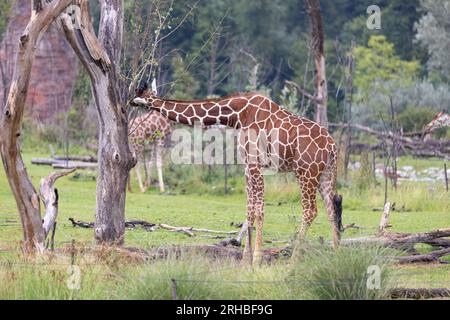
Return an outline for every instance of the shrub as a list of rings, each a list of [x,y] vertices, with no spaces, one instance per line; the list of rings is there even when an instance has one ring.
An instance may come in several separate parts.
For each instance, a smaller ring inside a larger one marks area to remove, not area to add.
[[[376,246],[358,246],[346,247],[342,246],[335,250],[328,247],[320,246],[308,247],[295,263],[292,271],[289,277],[293,290],[300,293],[305,289],[312,299],[331,300],[362,300],[381,299],[385,298],[391,282],[388,267],[390,263],[388,256],[394,255],[390,250]],[[378,290],[368,288],[368,270],[369,266],[379,266],[381,273],[381,288]]]
[[[372,165],[369,159],[369,153],[367,152],[363,152],[360,157],[360,167],[357,174],[355,178],[355,187],[360,191],[366,190],[372,186],[373,186],[374,181],[373,176],[373,170]]]

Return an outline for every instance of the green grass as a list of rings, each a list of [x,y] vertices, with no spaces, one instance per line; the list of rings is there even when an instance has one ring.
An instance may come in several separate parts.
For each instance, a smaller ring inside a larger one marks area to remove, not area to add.
[[[310,298],[324,300],[371,300],[387,298],[389,289],[393,287],[392,274],[392,261],[385,257],[394,256],[397,252],[381,247],[372,245],[368,246],[342,247],[335,249],[321,245],[317,246],[307,246],[292,270],[291,280],[301,281],[304,285],[300,289],[306,291]],[[368,274],[376,276],[375,272],[379,272],[379,280],[372,278],[368,280]],[[378,268],[374,271],[368,268],[371,266]],[[293,286],[293,291],[299,290],[298,286]],[[366,284],[369,282],[372,286],[371,288]]]
[[[19,269],[0,267],[0,277],[7,279],[9,284],[0,288],[0,298],[49,299],[58,298],[91,299],[116,298],[170,298],[170,279],[174,277],[196,280],[207,279],[207,283],[180,282],[180,295],[185,298],[268,299],[296,299],[309,297],[286,284],[275,286],[273,281],[284,281],[286,274],[286,260],[249,271],[231,261],[215,261],[208,258],[160,261],[150,264],[128,264],[112,267],[96,260],[95,264],[86,264],[83,268],[82,290],[74,292],[67,290],[67,260],[61,266],[47,260],[48,268],[35,268],[26,265]],[[166,169],[169,193],[160,196],[155,187],[145,195],[137,192],[127,195],[126,216],[128,220],[141,219],[155,223],[164,223],[175,226],[189,226],[219,230],[238,230],[230,224],[245,220],[246,202],[242,176],[238,176],[241,169],[234,169],[237,175],[231,179],[233,187],[231,195],[224,195],[217,191],[222,185],[220,170],[212,181],[205,183],[202,170],[208,170],[199,166],[190,170],[198,173],[183,177]],[[450,227],[450,197],[444,190],[442,183],[415,183],[402,181],[397,191],[389,189],[389,201],[396,202],[398,210],[391,214],[392,231],[405,232],[417,232]],[[57,182],[60,198],[60,210],[55,244],[59,248],[68,246],[72,239],[76,240],[78,246],[93,246],[93,230],[73,228],[68,220],[69,217],[86,221],[93,221],[95,214],[95,178],[92,173],[80,172],[80,176],[65,177]],[[266,207],[264,239],[275,241],[271,246],[289,242],[295,234],[301,215],[298,186],[291,175],[280,175],[266,178]],[[382,186],[362,191],[349,186],[340,190],[344,196],[344,224],[354,223],[361,228],[347,230],[344,237],[370,236],[376,232],[381,213],[372,211],[383,206],[384,193]],[[21,261],[22,257],[9,251],[17,251],[22,232],[16,206],[3,170],[0,171],[0,263],[7,261]],[[175,245],[205,244],[218,242],[199,234],[193,237],[160,229],[154,232],[137,229],[126,231],[126,246],[146,248]],[[414,266],[408,267],[394,267],[401,272],[397,276],[402,286],[417,287],[450,287],[450,266],[435,265],[431,267]],[[320,237],[331,239],[330,226],[322,205],[319,200],[319,216],[309,231],[308,238],[314,240]],[[52,172],[51,168],[31,165],[31,157],[48,157],[35,151],[23,155],[35,187],[39,184],[40,179]],[[417,167],[438,166],[440,162],[434,160],[422,162],[411,159],[402,159],[401,163]],[[229,269],[203,276],[209,270],[218,270]],[[134,191],[138,191],[137,184],[133,180]],[[245,285],[253,279],[258,282]],[[179,181],[176,185],[169,181]],[[126,297],[120,292],[127,292]]]

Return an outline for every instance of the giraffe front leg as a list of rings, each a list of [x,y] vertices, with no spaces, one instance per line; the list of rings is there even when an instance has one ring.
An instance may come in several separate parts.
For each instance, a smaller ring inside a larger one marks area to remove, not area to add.
[[[149,159],[146,164],[147,172],[147,181],[146,183],[148,187],[151,187],[152,185],[152,171],[154,159],[154,155],[152,146],[150,146]]]
[[[263,235],[264,215],[264,179],[262,175],[261,170],[257,170],[253,175],[254,183],[256,186],[256,192],[255,197],[256,201],[255,205],[256,223],[256,235],[254,255],[253,264],[257,265],[261,264],[262,260]]]
[[[252,265],[253,259],[252,240],[252,236],[255,217],[255,193],[250,183],[250,181],[247,177],[247,223],[246,221],[247,229],[247,235],[244,249],[243,258],[243,263],[246,265]]]
[[[132,191],[131,180],[131,170],[128,175],[127,182],[128,192],[130,193],[134,192]]]
[[[142,193],[145,193],[146,191],[146,189],[143,183],[142,177],[141,174],[141,167],[140,162],[138,162],[135,168],[136,173],[138,181],[139,187]]]
[[[156,162],[158,177],[159,186],[160,190],[160,193],[164,193],[165,192],[165,188],[163,179],[162,166],[163,168],[162,151],[162,147],[159,143],[156,147]]]

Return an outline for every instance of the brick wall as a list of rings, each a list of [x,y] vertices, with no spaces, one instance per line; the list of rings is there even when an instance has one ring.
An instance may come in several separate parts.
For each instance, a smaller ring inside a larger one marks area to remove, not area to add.
[[[26,111],[26,115],[40,122],[47,123],[52,121],[59,113],[68,111],[71,105],[73,88],[76,76],[78,63],[76,56],[68,43],[52,25],[45,34],[39,45],[33,65],[30,88],[27,99]],[[16,0],[6,32],[0,45],[0,103],[4,104],[6,100],[5,93],[7,94],[13,73],[19,37],[25,28],[28,22],[31,10],[31,2],[28,0]]]

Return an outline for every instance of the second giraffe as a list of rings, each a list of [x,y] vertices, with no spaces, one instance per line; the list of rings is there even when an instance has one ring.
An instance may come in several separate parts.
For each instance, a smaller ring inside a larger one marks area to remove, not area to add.
[[[171,132],[171,126],[170,121],[159,113],[155,112],[152,112],[139,116],[130,122],[129,129],[129,133],[130,145],[134,156],[137,160],[137,164],[135,169],[140,189],[144,193],[151,184],[151,176],[153,163],[156,162],[159,186],[161,193],[165,192],[165,188],[162,169],[163,165],[163,152],[165,148],[166,138],[170,136]],[[146,165],[147,179],[144,183],[141,174],[141,167]],[[144,154],[146,145],[148,145],[150,150],[150,157],[146,164]],[[128,181],[128,188],[131,193],[131,174]]]

